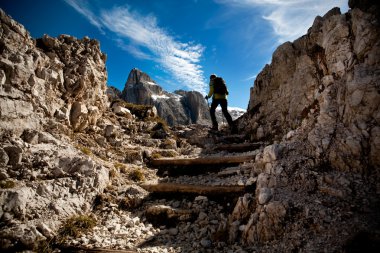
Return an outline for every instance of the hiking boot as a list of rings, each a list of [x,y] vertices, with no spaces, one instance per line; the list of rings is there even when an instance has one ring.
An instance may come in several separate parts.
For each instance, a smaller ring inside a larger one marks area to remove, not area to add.
[[[218,126],[213,126],[212,125],[211,130],[216,131],[218,131]]]
[[[236,126],[232,126],[234,127],[231,127],[231,134],[237,134],[238,132],[238,130]]]

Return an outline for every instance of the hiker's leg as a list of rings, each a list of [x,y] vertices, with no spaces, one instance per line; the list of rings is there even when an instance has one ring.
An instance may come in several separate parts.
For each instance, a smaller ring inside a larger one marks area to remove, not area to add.
[[[210,114],[212,122],[212,127],[217,129],[218,127],[218,123],[216,119],[215,112],[216,109],[218,105],[219,104],[217,100],[213,99],[211,105],[210,110]]]
[[[228,100],[224,99],[220,101],[220,103],[224,117],[225,117],[228,123],[231,128],[233,127],[233,122],[232,118],[229,113],[227,108],[228,106],[227,101]]]

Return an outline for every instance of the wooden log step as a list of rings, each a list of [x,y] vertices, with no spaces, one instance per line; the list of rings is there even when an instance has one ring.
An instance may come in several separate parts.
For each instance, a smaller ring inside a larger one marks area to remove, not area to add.
[[[233,156],[211,157],[185,158],[173,158],[151,159],[150,166],[158,169],[158,175],[178,176],[181,175],[193,175],[204,174],[208,172],[218,171],[225,168],[229,167],[236,166],[244,162],[254,160],[255,156],[253,154],[248,156]]]
[[[141,187],[148,191],[152,193],[170,193],[177,194],[175,193],[188,194],[194,194],[208,196],[212,196],[230,194],[240,194],[246,192],[247,188],[244,186],[236,185],[222,186],[200,185],[183,184],[175,183],[154,183],[152,184],[146,183],[141,185]]]
[[[154,167],[169,166],[186,166],[209,165],[227,165],[243,163],[243,162],[250,161],[255,159],[255,155],[248,155],[244,156],[232,156],[210,157],[187,158],[167,158],[153,159],[150,161],[150,165]]]
[[[225,168],[229,167],[236,166],[244,162],[250,161],[255,159],[255,155],[249,155],[245,156],[229,156],[209,157],[187,158],[170,158],[152,159],[150,162],[150,166],[158,169],[157,175],[162,175],[175,176],[184,175],[191,175],[204,174],[210,172],[218,171]]]
[[[231,144],[227,144],[217,145],[214,149],[214,150],[219,151],[238,152],[242,152],[251,151],[256,149],[260,147],[263,143],[259,142],[261,143],[245,143]]]

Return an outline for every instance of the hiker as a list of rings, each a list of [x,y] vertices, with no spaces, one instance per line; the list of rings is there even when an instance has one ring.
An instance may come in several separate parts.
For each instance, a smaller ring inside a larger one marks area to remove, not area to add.
[[[227,95],[229,94],[224,79],[220,77],[218,77],[214,74],[210,74],[209,93],[205,97],[206,100],[212,96],[212,101],[210,109],[210,114],[212,122],[212,130],[218,130],[218,123],[216,119],[215,112],[216,109],[218,105],[221,105],[222,110],[223,114],[227,121],[230,127],[232,133],[236,133],[237,131],[236,127],[233,122],[232,118],[227,109]]]

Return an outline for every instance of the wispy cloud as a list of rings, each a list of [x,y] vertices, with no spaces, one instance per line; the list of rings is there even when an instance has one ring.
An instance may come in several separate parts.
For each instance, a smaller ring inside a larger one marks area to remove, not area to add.
[[[90,22],[92,24],[98,28],[102,33],[104,33],[103,28],[101,23],[91,10],[90,11],[88,3],[86,0],[82,1],[70,0],[65,0],[65,2],[69,4],[71,6],[78,12],[87,18]]]
[[[200,61],[205,48],[201,44],[197,44],[192,42],[182,42],[177,40],[164,29],[158,26],[155,15],[148,15],[144,16],[135,11],[131,11],[129,7],[115,7],[109,10],[98,10],[99,15],[95,15],[95,11],[85,1],[73,0],[64,0],[76,10],[87,18],[94,25],[102,31],[106,29],[118,37],[116,41],[119,47],[127,51],[136,58],[155,61],[181,85],[187,86],[190,89],[205,92],[207,85],[204,79],[202,67]]]
[[[250,76],[244,79],[243,81],[248,81],[256,79],[257,75],[257,74]]]
[[[314,18],[318,15],[324,15],[329,10],[334,7],[340,7],[343,11],[347,11],[347,0],[215,0],[215,2],[237,8],[252,8],[262,13],[262,18],[270,23],[273,29],[274,34],[278,37],[278,42],[292,41],[297,38],[305,34],[306,34],[308,28],[312,25]]]

